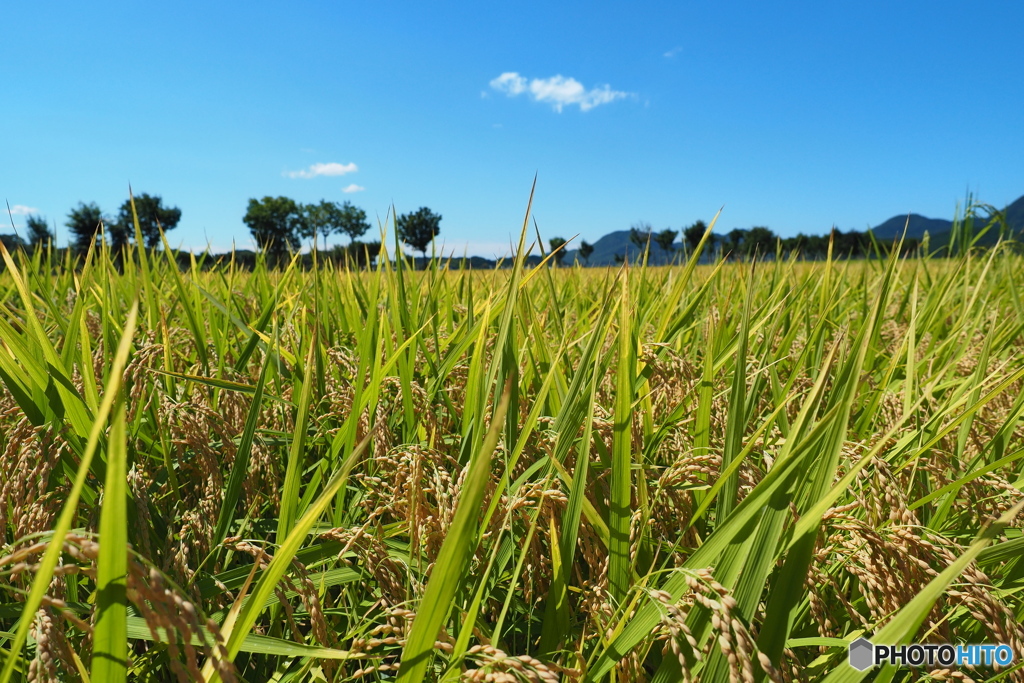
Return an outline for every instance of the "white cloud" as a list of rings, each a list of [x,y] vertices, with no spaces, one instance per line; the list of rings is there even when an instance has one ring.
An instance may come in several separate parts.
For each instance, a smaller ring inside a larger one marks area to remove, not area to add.
[[[303,178],[307,179],[322,176],[339,176],[355,172],[359,169],[355,163],[342,164],[335,162],[327,163],[315,163],[305,170],[287,172],[286,175],[291,178]]]
[[[526,90],[527,84],[526,79],[515,72],[507,72],[502,74],[498,77],[490,81],[490,86],[494,89],[507,94],[511,96],[520,94]]]
[[[353,183],[343,188],[342,192],[347,194],[350,193],[354,193],[363,191],[367,188]]]
[[[35,214],[39,213],[39,209],[23,205],[16,204],[10,208],[10,213],[14,215],[26,215]]]
[[[557,112],[561,112],[565,106],[578,105],[581,111],[587,111],[597,106],[630,96],[631,93],[613,90],[608,84],[587,90],[581,83],[573,78],[557,75],[549,78],[528,80],[516,72],[507,72],[490,81],[490,87],[511,97],[526,94],[536,101],[550,104]]]
[[[682,50],[682,47],[677,46],[665,52],[663,55],[666,58],[672,58],[679,54]]]

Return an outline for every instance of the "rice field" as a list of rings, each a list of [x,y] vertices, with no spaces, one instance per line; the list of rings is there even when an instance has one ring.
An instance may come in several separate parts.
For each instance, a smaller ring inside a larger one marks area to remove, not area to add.
[[[438,264],[424,271],[384,258],[369,272],[322,263],[255,268],[179,269],[171,250],[131,250],[121,262],[99,246],[78,264],[47,251],[4,256],[0,295],[0,681],[698,681],[1024,680],[1021,668],[852,669],[846,645],[863,634],[877,643],[1006,643],[1024,657],[1024,495],[1024,258],[1001,246],[951,259],[889,256],[868,260],[723,262],[666,267],[526,268],[526,229],[511,267],[479,273]]]

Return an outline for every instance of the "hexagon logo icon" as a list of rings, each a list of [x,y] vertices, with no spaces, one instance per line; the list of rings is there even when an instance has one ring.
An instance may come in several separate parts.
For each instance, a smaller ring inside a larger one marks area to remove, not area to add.
[[[874,648],[873,644],[868,639],[861,637],[849,644],[849,664],[859,671],[865,671],[875,665]]]

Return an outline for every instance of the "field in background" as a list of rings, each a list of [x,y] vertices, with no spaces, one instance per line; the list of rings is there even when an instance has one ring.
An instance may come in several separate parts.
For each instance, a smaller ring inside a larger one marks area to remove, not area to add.
[[[865,633],[878,642],[1005,642],[1024,657],[1024,539],[1021,535],[1024,392],[1024,258],[1000,247],[952,259],[742,263],[613,269],[516,267],[490,272],[413,271],[383,259],[374,273],[333,269],[179,271],[170,252],[132,252],[120,268],[101,250],[77,270],[36,255],[7,258],[0,286],[0,680],[448,680],[489,681],[862,680],[846,663],[846,643]],[[919,680],[989,680],[996,670],[924,673]]]

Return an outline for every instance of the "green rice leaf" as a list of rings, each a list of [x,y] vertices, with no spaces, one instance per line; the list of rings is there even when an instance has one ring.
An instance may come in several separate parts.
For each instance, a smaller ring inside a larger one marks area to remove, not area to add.
[[[102,401],[91,430],[73,485],[65,500],[61,513],[35,575],[3,669],[0,673],[0,683],[8,683],[28,634],[28,630],[47,591],[57,562],[63,550],[63,543],[76,514],[78,501],[84,487],[92,460],[100,445],[100,440],[105,430],[107,419],[121,388],[122,375],[127,359],[137,319],[138,306],[136,301],[130,309],[118,347],[114,357]]]
[[[464,578],[465,566],[477,543],[477,521],[490,472],[490,461],[504,425],[511,389],[507,384],[482,444],[469,464],[469,469],[455,511],[455,516],[443,543],[404,647],[397,681],[419,683],[426,676],[435,642],[452,606],[452,601]]]
[[[125,434],[125,409],[121,404],[116,411],[109,439],[107,464],[100,523],[100,552],[97,571],[97,619],[95,629],[91,676],[98,681],[123,682],[127,677],[127,591],[126,582],[128,562],[127,527],[127,458]]]

